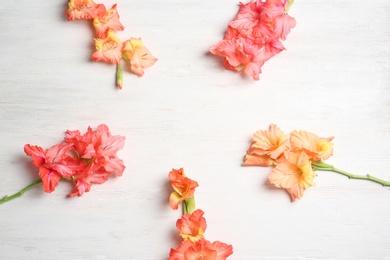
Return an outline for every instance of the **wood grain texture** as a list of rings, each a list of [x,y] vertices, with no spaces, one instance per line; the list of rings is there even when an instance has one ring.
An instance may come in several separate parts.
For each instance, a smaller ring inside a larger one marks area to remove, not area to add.
[[[390,259],[390,189],[374,183],[349,179],[330,172],[318,172],[317,185],[306,191],[302,199],[291,203],[286,192],[271,187],[267,182],[268,168],[240,167],[241,161],[250,143],[252,133],[274,122],[287,132],[300,128],[324,136],[335,136],[335,153],[327,162],[357,174],[371,174],[390,181],[390,142],[390,2],[383,0],[364,1],[360,0],[295,1],[290,13],[298,22],[285,43],[287,50],[266,63],[258,82],[224,69],[219,59],[208,54],[208,48],[222,38],[228,23],[238,11],[238,0],[191,1],[134,0],[100,1],[107,6],[117,3],[122,22],[127,28],[118,35],[124,40],[130,37],[141,37],[150,50],[160,60],[141,78],[125,72],[123,91],[114,88],[115,67],[91,61],[93,31],[85,21],[67,22],[64,12],[68,1],[2,1],[0,8],[0,120],[0,163],[1,169],[0,196],[16,192],[36,178],[37,172],[23,152],[23,145],[27,143],[49,147],[61,140],[66,129],[82,130],[105,122],[114,133],[127,136],[125,149],[119,153],[127,166],[124,176],[93,187],[91,192],[80,198],[66,198],[71,187],[63,182],[50,196],[37,187],[16,200],[0,206],[0,259],[130,259],[153,260],[167,259],[171,247],[176,247],[179,239],[174,228],[180,213],[169,208],[167,201],[170,191],[166,176],[172,168],[184,167],[188,176],[198,181],[200,185],[196,192],[197,205],[204,210],[208,225],[205,235],[208,240],[220,240],[233,245],[234,253],[229,259],[245,260],[348,259]]]

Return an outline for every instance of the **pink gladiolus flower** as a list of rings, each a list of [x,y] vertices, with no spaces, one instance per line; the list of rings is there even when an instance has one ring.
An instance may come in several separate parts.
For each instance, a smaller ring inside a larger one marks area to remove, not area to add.
[[[177,249],[172,248],[169,256],[169,260],[178,260],[201,259],[220,260],[224,260],[233,253],[233,249],[231,245],[226,244],[219,241],[216,241],[212,243],[204,239],[202,239],[195,242],[191,242],[190,240],[186,240],[182,242]]]
[[[198,209],[191,214],[185,214],[176,222],[176,226],[181,237],[185,240],[189,239],[190,241],[195,242],[199,240],[204,238],[203,234],[207,226],[206,220],[203,216],[204,212],[202,210]]]
[[[111,9],[107,10],[105,14],[97,17],[93,20],[93,24],[96,30],[97,36],[102,39],[106,38],[110,30],[116,31],[120,31],[124,30],[124,27],[119,20],[119,15],[117,11],[117,6],[118,5],[114,4]]]
[[[223,40],[219,42],[216,46],[210,48],[210,52],[216,55],[221,56],[225,58],[225,67],[230,70],[234,70],[239,71],[243,70],[248,76],[252,76],[254,80],[259,80],[259,75],[261,72],[261,68],[264,63],[263,48],[261,46],[254,44],[252,40],[248,40],[244,38],[239,38],[235,40]]]
[[[102,61],[104,62],[118,64],[122,59],[122,49],[123,47],[122,43],[119,38],[115,35],[114,31],[110,30],[107,35],[107,37],[103,39],[99,38],[96,38],[95,41],[96,53],[95,51],[92,55],[92,59],[95,61]]]
[[[82,165],[81,163],[68,156],[68,152],[72,149],[73,145],[68,143],[63,142],[48,149],[44,149],[38,146],[34,146],[27,144],[24,146],[24,150],[27,155],[32,157],[33,160],[33,164],[39,168],[39,175],[42,180],[44,191],[50,193],[54,191],[58,183],[61,178],[68,178],[75,174],[76,170],[81,169]]]
[[[174,169],[170,172],[168,177],[171,181],[174,192],[172,192],[169,199],[170,207],[175,210],[177,210],[180,203],[186,199],[188,199],[192,197],[195,191],[195,188],[198,187],[198,183],[196,181],[192,180],[185,176],[183,168],[181,168],[178,170]]]
[[[262,130],[257,131],[253,136],[253,141],[250,147],[247,152],[247,154],[244,158],[243,166],[269,166],[273,165],[275,161],[280,157],[287,148],[288,144],[288,135],[284,134],[275,124],[271,124],[268,131]]]
[[[296,152],[286,151],[284,154],[286,159],[281,162],[276,164],[276,166],[271,172],[269,176],[269,181],[277,187],[286,189],[291,196],[291,200],[293,201],[297,198],[300,199],[303,195],[304,191],[311,186],[315,185],[313,179],[316,175],[313,171],[310,160],[306,153],[302,152]]]
[[[224,64],[227,69],[231,70],[242,71],[255,80],[259,80],[259,75],[261,72],[261,68],[268,59],[285,49],[280,40],[285,40],[287,35],[296,24],[295,19],[289,16],[286,12],[286,8],[289,2],[288,0],[268,0],[264,1],[258,0],[244,4],[240,3],[240,8],[234,20],[229,23],[227,32],[223,40],[210,48],[210,52],[224,58]]]
[[[82,19],[84,20],[93,19],[99,16],[104,14],[106,11],[105,5],[101,4],[97,4],[95,3],[91,0],[70,0],[68,4],[68,9],[66,12],[69,21],[77,19]]]
[[[124,60],[128,61],[130,65],[130,71],[134,73],[139,76],[144,76],[144,69],[154,64],[157,60],[149,51],[144,45],[141,38],[132,38],[124,42],[123,47],[123,56]]]

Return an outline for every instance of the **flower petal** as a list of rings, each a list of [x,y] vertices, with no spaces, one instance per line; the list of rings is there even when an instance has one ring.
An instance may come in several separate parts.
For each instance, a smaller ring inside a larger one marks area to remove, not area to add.
[[[40,167],[39,170],[39,175],[42,180],[43,187],[45,192],[49,193],[53,192],[58,184],[61,177],[58,173],[52,170],[45,167]]]
[[[40,167],[45,163],[46,155],[45,156],[46,150],[39,146],[33,146],[29,144],[27,144],[24,146],[24,150],[27,155],[32,157],[33,161],[33,164],[38,167]]]

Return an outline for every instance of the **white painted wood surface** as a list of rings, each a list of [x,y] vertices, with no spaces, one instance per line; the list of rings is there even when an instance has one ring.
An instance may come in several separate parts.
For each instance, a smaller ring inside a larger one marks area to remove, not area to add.
[[[360,0],[296,1],[289,12],[298,22],[285,43],[287,50],[266,63],[259,82],[224,69],[217,58],[208,54],[208,48],[222,38],[227,25],[239,9],[237,0],[192,1],[146,1],[122,0],[99,1],[107,6],[117,3],[125,31],[119,34],[122,39],[141,37],[149,49],[159,60],[142,78],[126,72],[123,91],[114,88],[115,67],[90,61],[93,30],[83,21],[68,22],[64,14],[67,1],[20,0],[8,1],[2,0],[0,6],[0,120],[0,163],[1,169],[0,196],[14,193],[36,178],[37,171],[23,152],[23,145],[27,143],[49,147],[62,140],[65,129],[85,131],[88,125],[95,127],[102,122],[108,124],[114,134],[126,135],[125,149],[119,153],[127,166],[124,176],[93,187],[91,191],[80,198],[66,198],[71,187],[62,182],[53,194],[47,194],[37,187],[19,198],[0,206],[0,259],[135,259],[148,260],[167,259],[171,247],[176,247],[179,240],[174,226],[181,212],[171,210],[167,201],[170,191],[167,175],[172,168],[184,167],[188,176],[201,184],[196,193],[197,206],[204,210],[208,225],[205,235],[208,240],[219,240],[233,245],[234,253],[229,259],[245,260],[270,259],[390,259],[390,189],[371,182],[354,180],[329,172],[318,172],[317,186],[308,189],[302,199],[292,203],[286,193],[267,184],[268,168],[239,166],[254,132],[276,122],[286,133],[295,129],[307,130],[322,136],[334,136],[335,153],[327,162],[357,174],[369,173],[390,181],[390,2],[383,0],[364,1]]]

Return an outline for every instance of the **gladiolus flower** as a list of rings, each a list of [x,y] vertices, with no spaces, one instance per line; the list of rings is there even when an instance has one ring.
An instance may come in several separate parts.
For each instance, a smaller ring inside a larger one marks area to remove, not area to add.
[[[74,186],[74,191],[68,194],[71,196],[81,196],[84,192],[88,192],[92,184],[100,184],[105,182],[112,175],[121,176],[125,168],[122,160],[118,158],[116,154],[124,145],[125,137],[117,135],[112,136],[107,126],[103,124],[97,127],[95,132],[89,127],[87,132],[82,136],[78,130],[74,131],[67,131],[65,141],[48,149],[44,149],[38,146],[25,145],[24,150],[27,155],[32,157],[34,165],[39,168],[39,175],[42,181],[45,193],[54,191],[60,179],[65,179],[73,182]]]
[[[261,72],[261,67],[264,63],[263,55],[260,55],[262,51],[262,46],[257,45],[252,43],[254,41],[243,39],[245,38],[240,38],[235,40],[225,40],[221,41],[215,46],[210,48],[210,52],[216,55],[220,56],[225,57],[225,67],[230,70],[234,70],[239,71],[243,70],[248,76],[252,76],[254,80],[259,80],[259,75]]]
[[[288,142],[288,135],[284,134],[275,124],[271,124],[268,131],[264,130],[260,130],[256,132],[253,136],[253,141],[250,147],[247,152],[247,154],[244,158],[243,166],[269,166],[273,165],[275,160],[279,158],[287,148]]]
[[[84,20],[93,19],[105,13],[106,9],[104,5],[102,4],[97,4],[91,0],[70,0],[68,4],[68,9],[66,12],[69,21],[77,19],[82,19]]]
[[[119,15],[117,11],[117,4],[114,4],[111,9],[107,10],[105,14],[97,17],[93,20],[93,26],[95,27],[98,38],[99,38],[103,39],[107,37],[109,31],[111,30],[116,31],[120,31],[124,30],[124,27],[119,20]]]
[[[169,199],[170,207],[175,210],[179,209],[178,208],[178,205],[183,201],[190,198],[194,195],[195,189],[197,186],[198,188],[198,183],[195,181],[185,176],[183,168],[181,168],[178,170],[174,169],[170,172],[168,176],[171,181],[172,186],[174,190],[171,194]]]
[[[296,131],[296,130],[291,133],[290,141],[291,145],[291,149],[295,151],[302,151],[306,153],[312,161],[316,161],[325,160],[329,158],[333,153],[333,145],[331,142],[335,137],[323,138],[320,137],[315,134],[305,131]]]
[[[103,39],[99,38],[95,38],[95,44],[96,50],[97,51],[92,54],[92,58],[95,62],[98,61],[102,61],[110,63],[118,64],[122,59],[122,47],[123,47],[122,43],[119,38],[115,35],[114,31],[110,30],[107,35],[107,37]]]
[[[144,45],[141,38],[132,38],[123,43],[123,59],[129,62],[130,66],[130,71],[134,73],[139,76],[144,76],[144,69],[154,64],[157,60],[149,51]]]
[[[234,20],[229,23],[228,28],[223,40],[210,48],[210,52],[224,58],[224,64],[226,69],[238,71],[242,71],[255,80],[259,80],[259,75],[261,72],[261,68],[267,60],[285,49],[280,40],[285,40],[287,35],[296,24],[295,19],[291,17],[285,12],[289,2],[288,0],[267,0],[265,1],[257,0],[246,4],[240,3],[240,8]]]
[[[195,242],[199,240],[200,239],[204,239],[203,234],[207,226],[206,220],[203,216],[204,212],[202,210],[198,209],[191,214],[184,214],[181,218],[177,220],[176,225],[177,228],[180,235],[185,240],[189,239],[190,241]]]
[[[44,191],[50,193],[54,191],[59,182],[60,178],[69,178],[75,173],[77,169],[81,169],[81,164],[72,158],[68,156],[68,152],[73,148],[73,144],[63,142],[48,149],[44,149],[38,146],[34,146],[27,144],[24,146],[24,150],[27,155],[32,157],[33,161],[33,164],[39,168],[39,175],[42,180]]]
[[[218,241],[212,243],[204,239],[202,239],[195,242],[191,242],[190,240],[186,240],[181,243],[177,249],[172,248],[169,256],[169,260],[178,260],[201,259],[220,260],[224,260],[234,252],[232,246]]]
[[[93,169],[94,172],[104,171],[110,174],[121,176],[125,168],[122,160],[118,159],[116,153],[124,147],[125,137],[117,135],[113,136],[106,125],[102,124],[97,127],[96,131],[93,131],[89,126],[87,132],[82,136],[79,131],[68,131],[65,140],[70,143],[74,144],[75,152],[79,158],[81,158],[89,164],[94,163],[99,169]]]
[[[73,152],[85,163],[85,167],[72,176],[73,182],[75,183],[73,192],[69,193],[69,196],[80,196],[89,191],[92,184],[101,184],[107,181],[110,176],[121,176],[125,168],[122,160],[117,157],[116,153],[124,147],[125,137],[118,135],[112,136],[107,126],[103,124],[97,127],[96,131],[93,131],[89,126],[87,132],[82,136],[79,131],[68,131],[65,140],[70,143],[74,144],[74,148]]]
[[[304,191],[311,186],[315,185],[313,179],[316,175],[313,171],[309,158],[307,154],[303,152],[297,152],[285,151],[284,156],[285,160],[277,163],[275,168],[271,172],[269,176],[269,181],[277,187],[286,189],[291,196],[292,201],[303,196]]]

